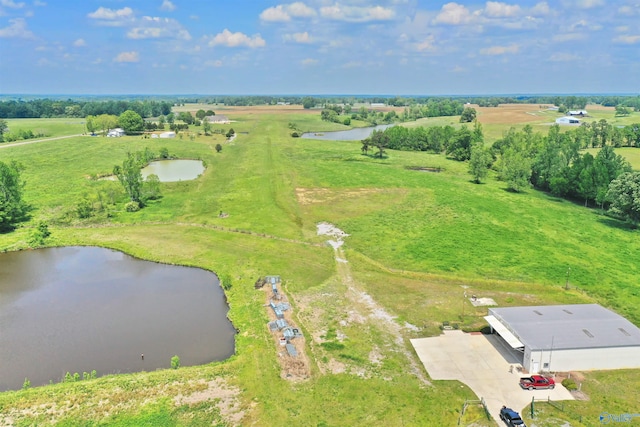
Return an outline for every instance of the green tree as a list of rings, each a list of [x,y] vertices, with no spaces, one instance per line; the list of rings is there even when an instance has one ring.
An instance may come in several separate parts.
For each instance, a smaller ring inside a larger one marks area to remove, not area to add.
[[[220,153],[222,151],[222,147],[219,143],[215,145],[215,149],[217,153]]]
[[[235,132],[233,128],[230,128],[228,132],[226,133],[226,137],[229,138],[231,138],[234,134],[235,136]]]
[[[631,114],[631,109],[625,106],[621,105],[617,105],[615,108],[615,116],[627,116]]]
[[[166,116],[166,120],[169,125],[174,124],[175,120],[175,114],[172,112]]]
[[[154,174],[148,175],[143,184],[143,194],[142,198],[145,202],[148,200],[155,200],[161,198],[160,180],[158,176]]]
[[[189,125],[194,123],[195,120],[191,113],[182,111],[184,112],[182,112],[179,113],[177,119],[180,120]]]
[[[640,172],[625,172],[616,179],[611,182],[607,194],[607,199],[611,202],[610,211],[637,226],[640,221]]]
[[[313,108],[316,104],[316,102],[314,98],[310,97],[304,97],[302,100],[302,104],[304,109],[308,109]]]
[[[118,124],[118,117],[114,115],[108,114],[102,114],[96,117],[96,121],[97,129],[99,129],[103,132],[103,136],[107,136],[106,135],[109,129],[115,128]]]
[[[201,109],[199,109],[196,113],[196,118],[200,119],[201,121],[206,115],[206,114],[205,110]]]
[[[461,115],[460,119],[460,123],[469,123],[473,122],[476,118],[477,114],[475,109],[470,107],[465,107]]]
[[[8,231],[13,229],[17,223],[23,221],[26,217],[28,206],[22,199],[24,186],[25,184],[21,177],[21,173],[22,169],[21,165],[12,160],[9,164],[0,161],[0,232]]]
[[[474,140],[474,136],[470,130],[464,124],[454,135],[452,139],[449,142],[446,148],[446,153],[456,160],[461,161],[469,160],[471,153],[471,149]]]
[[[171,358],[171,368],[174,369],[178,369],[180,366],[180,360],[179,356],[175,355]]]
[[[2,119],[0,119],[0,142],[3,142],[4,140],[3,135],[7,132],[8,128],[8,125],[6,120]]]
[[[203,122],[202,127],[203,125],[204,134],[208,136],[211,134],[212,126],[210,122],[206,119],[204,119]]]
[[[523,152],[513,149],[509,149],[502,155],[502,169],[500,175],[501,179],[505,181],[509,190],[516,192],[521,192],[530,186],[531,172],[532,174],[531,164],[531,160],[524,156]]]
[[[377,157],[382,158],[386,152],[386,149],[389,144],[390,140],[389,135],[382,131],[374,131],[370,138],[370,144],[378,149]]]
[[[133,134],[141,132],[144,130],[144,122],[141,116],[136,112],[132,110],[127,110],[120,115],[118,119],[118,123],[127,134]]]
[[[484,145],[479,144],[472,147],[470,159],[469,164],[469,171],[472,175],[476,183],[480,184],[482,180],[486,178],[488,174],[488,169],[491,163],[492,157],[488,150],[483,146]]]
[[[127,153],[127,157],[123,162],[122,166],[116,165],[114,168],[113,172],[116,176],[124,188],[127,194],[132,202],[142,203],[142,190],[143,180],[141,172],[141,166],[136,157],[130,153]]]
[[[88,133],[93,134],[97,129],[98,131],[98,124],[95,116],[91,115],[87,115],[85,119],[85,123],[86,129]]]

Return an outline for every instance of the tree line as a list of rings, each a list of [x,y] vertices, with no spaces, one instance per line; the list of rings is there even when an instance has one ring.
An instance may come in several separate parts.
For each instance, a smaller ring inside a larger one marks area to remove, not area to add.
[[[142,117],[155,117],[170,114],[173,103],[167,101],[141,100],[130,101],[124,100],[90,101],[42,99],[36,99],[27,101],[21,100],[0,101],[0,118],[44,118],[67,117],[78,118],[105,114],[117,116],[128,110],[134,111]]]

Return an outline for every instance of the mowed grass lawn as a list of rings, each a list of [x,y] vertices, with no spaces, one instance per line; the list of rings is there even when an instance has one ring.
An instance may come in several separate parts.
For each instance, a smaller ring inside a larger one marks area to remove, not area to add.
[[[475,309],[463,301],[463,288],[506,305],[600,302],[640,324],[638,278],[640,262],[638,232],[593,210],[532,190],[519,194],[509,192],[492,174],[484,184],[472,184],[466,165],[436,154],[390,151],[384,159],[361,155],[359,142],[330,142],[290,138],[289,122],[299,122],[318,130],[328,129],[317,114],[239,114],[231,126],[240,134],[232,143],[219,136],[161,140],[136,138],[79,138],[14,147],[0,151],[0,161],[16,159],[25,165],[25,197],[34,207],[31,221],[12,233],[0,235],[0,250],[25,248],[33,226],[40,220],[48,220],[52,233],[49,245],[99,245],[117,249],[145,259],[202,267],[233,278],[233,287],[227,292],[231,319],[238,330],[236,353],[230,360],[194,368],[127,375],[0,394],[0,413],[20,417],[17,425],[49,425],[52,419],[72,425],[75,419],[90,420],[84,425],[139,425],[151,419],[156,425],[198,425],[224,422],[213,402],[176,406],[171,399],[178,393],[189,394],[199,382],[220,377],[240,390],[238,406],[246,414],[245,423],[260,425],[455,425],[464,400],[475,398],[469,389],[454,382],[437,382],[426,387],[414,376],[404,355],[375,334],[345,327],[350,332],[340,359],[373,373],[359,376],[357,369],[331,374],[318,368],[329,355],[309,337],[306,341],[312,378],[298,383],[281,379],[277,353],[267,330],[263,296],[252,288],[258,276],[281,274],[292,297],[319,298],[330,289],[339,289],[333,252],[316,233],[316,223],[328,220],[349,234],[344,245],[355,283],[393,315],[418,327],[401,338],[436,334],[441,321],[455,321],[470,329],[480,329],[486,309]],[[164,146],[176,157],[203,159],[208,170],[196,181],[162,184],[163,197],[136,213],[123,212],[124,194],[117,182],[91,179],[92,175],[108,173],[130,152],[148,147],[157,152]],[[115,199],[109,214],[82,221],[73,216],[79,199]],[[604,374],[596,378],[608,384],[607,394],[623,391]],[[320,323],[340,326],[329,307]],[[49,405],[64,409],[55,418],[38,409]],[[409,166],[440,167],[439,173],[408,170]],[[637,401],[627,393],[611,410]],[[300,322],[305,333],[325,334],[308,323]],[[381,365],[368,359],[375,350],[384,356]],[[108,401],[118,396],[118,404],[98,406],[101,399]],[[589,414],[597,409],[590,402],[582,403]],[[595,402],[600,402],[598,388],[591,388]],[[563,290],[569,269],[570,290]],[[224,147],[219,154],[213,149],[218,142]],[[377,331],[375,323],[362,329]],[[349,305],[337,305],[346,312]]]

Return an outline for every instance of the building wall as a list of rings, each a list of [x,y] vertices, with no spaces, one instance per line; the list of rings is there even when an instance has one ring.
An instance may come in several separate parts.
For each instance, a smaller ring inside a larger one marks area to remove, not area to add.
[[[541,351],[529,351],[525,350],[525,357],[523,365],[530,373],[534,373],[542,371],[562,372],[576,370],[599,370],[633,368],[640,368],[640,346],[635,347],[595,348],[567,350]]]

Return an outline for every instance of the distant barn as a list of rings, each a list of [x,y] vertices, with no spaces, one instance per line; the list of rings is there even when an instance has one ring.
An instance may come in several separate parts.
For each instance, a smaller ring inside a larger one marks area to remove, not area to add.
[[[564,116],[557,119],[556,118],[556,123],[559,124],[565,125],[567,124],[571,124],[575,125],[576,124],[580,124],[580,120],[574,117],[566,116]]]
[[[223,115],[214,115],[210,116],[203,117],[203,121],[206,121],[212,124],[230,124],[231,122],[227,116]]]

